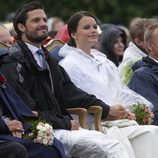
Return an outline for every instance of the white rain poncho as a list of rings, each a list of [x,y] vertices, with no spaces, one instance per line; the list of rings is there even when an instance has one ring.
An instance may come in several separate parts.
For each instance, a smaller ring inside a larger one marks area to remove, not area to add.
[[[119,75],[117,67],[109,60],[108,60],[104,54],[95,49],[91,49],[91,55],[93,56],[88,55],[85,53],[80,49],[72,47],[65,45],[59,52],[59,56],[65,57],[59,63],[67,72],[69,75],[71,79],[75,84],[76,86],[89,93],[89,94],[93,94],[107,104],[111,106],[113,105],[120,104],[126,107],[127,109],[132,105],[138,102],[143,103],[152,108],[152,107],[151,103],[141,96],[128,88],[128,87],[123,85],[121,82],[120,75]]]
[[[150,107],[152,110],[152,104],[147,100],[127,87],[122,84],[117,68],[111,61],[106,58],[106,56],[97,50],[91,48],[91,55],[86,54],[82,50],[77,48],[71,47],[66,44],[61,49],[58,54],[64,58],[59,63],[67,72],[72,80],[76,85],[78,87],[90,94],[94,94],[95,96],[103,101],[110,106],[118,104],[121,104],[128,109],[134,104],[138,102],[143,103]],[[155,155],[158,155],[158,150],[156,149],[158,144],[158,126],[141,126],[137,125],[135,126],[131,126],[115,130],[108,129],[107,133],[112,135],[110,136],[116,139],[122,140],[123,144],[127,144],[129,139],[131,144],[136,158],[155,158]]]

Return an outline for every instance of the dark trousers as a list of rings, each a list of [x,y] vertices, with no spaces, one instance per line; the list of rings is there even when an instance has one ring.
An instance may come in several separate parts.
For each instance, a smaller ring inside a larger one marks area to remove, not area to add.
[[[9,142],[1,141],[0,139],[0,158],[28,158],[27,153],[27,151],[24,146],[16,142]]]

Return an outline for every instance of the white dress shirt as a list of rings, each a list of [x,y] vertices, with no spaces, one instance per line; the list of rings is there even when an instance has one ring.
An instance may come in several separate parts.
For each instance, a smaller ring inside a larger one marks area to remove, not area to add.
[[[41,47],[39,48],[30,44],[26,43],[25,43],[28,47],[29,49],[32,53],[37,63],[40,67],[44,67],[43,66],[41,62],[42,58],[42,56],[41,56],[36,53],[40,48],[41,50]],[[41,58],[41,59],[40,60],[40,58]]]

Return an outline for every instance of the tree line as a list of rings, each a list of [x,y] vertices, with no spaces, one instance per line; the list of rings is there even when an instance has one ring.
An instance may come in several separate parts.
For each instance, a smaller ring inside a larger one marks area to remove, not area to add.
[[[149,18],[158,15],[158,1],[154,0],[149,0],[151,1],[145,0],[131,0],[133,1],[125,0],[37,0],[42,3],[44,7],[48,17],[54,16],[58,16],[62,18],[67,22],[68,18],[75,12],[81,10],[87,10],[91,12],[99,19],[104,23],[124,24],[124,25],[128,26],[129,21],[133,18],[136,17],[144,17]],[[0,15],[0,21],[2,21],[6,19],[8,14],[16,11],[18,7],[24,3],[30,2],[33,0],[4,0],[0,0],[1,1],[0,10],[1,14]]]

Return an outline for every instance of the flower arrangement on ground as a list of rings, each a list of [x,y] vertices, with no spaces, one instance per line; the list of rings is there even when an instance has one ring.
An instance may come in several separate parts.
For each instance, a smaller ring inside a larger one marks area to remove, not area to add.
[[[31,133],[24,135],[24,138],[28,140],[33,140],[34,142],[42,144],[48,146],[53,144],[54,135],[53,131],[53,127],[49,124],[42,121],[36,120],[37,121],[33,121],[31,122],[32,126],[31,129]]]
[[[153,120],[154,115],[149,108],[150,107],[148,107],[144,104],[137,102],[139,103],[134,104],[131,108],[132,113],[134,113],[136,118],[137,123],[140,125],[150,125],[152,122],[152,118]]]

